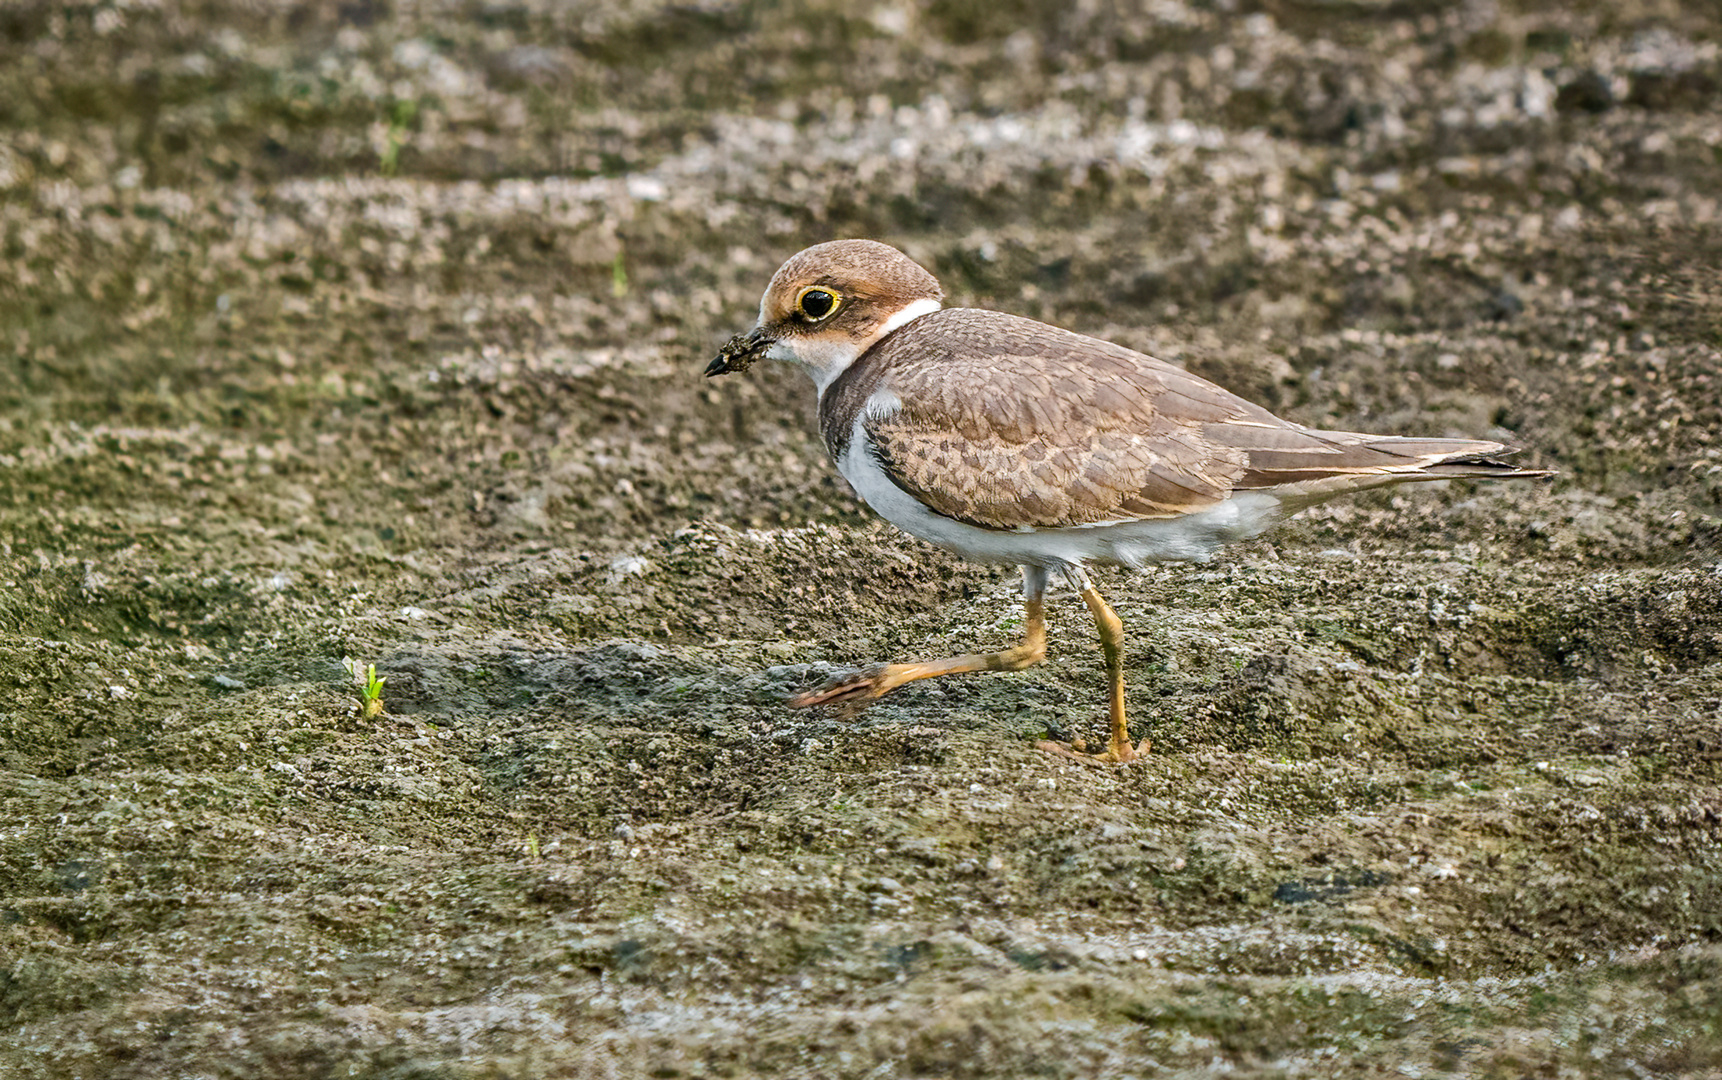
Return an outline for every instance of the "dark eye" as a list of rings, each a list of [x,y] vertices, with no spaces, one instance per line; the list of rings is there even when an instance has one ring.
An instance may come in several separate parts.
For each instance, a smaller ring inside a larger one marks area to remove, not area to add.
[[[813,321],[822,320],[834,312],[839,302],[839,296],[827,288],[819,287],[810,287],[803,290],[798,299],[798,305],[800,312]]]

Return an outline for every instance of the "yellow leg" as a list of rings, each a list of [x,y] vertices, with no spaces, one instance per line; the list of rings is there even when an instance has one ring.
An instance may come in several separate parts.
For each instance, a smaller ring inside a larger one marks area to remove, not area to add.
[[[992,653],[971,653],[935,661],[885,665],[857,674],[823,689],[791,698],[788,703],[792,707],[802,708],[820,705],[871,701],[909,682],[946,675],[984,671],[1018,671],[1042,662],[1046,651],[1043,591],[1046,579],[1045,571],[1025,567],[1025,630],[1023,640],[1013,647]]]
[[[1085,753],[1080,743],[1074,746],[1048,741],[1038,744],[1039,748],[1090,763],[1125,763],[1133,761],[1150,750],[1150,740],[1145,738],[1138,744],[1131,741],[1125,707],[1123,673],[1124,641],[1122,623],[1081,570],[1077,568],[1070,575],[1072,584],[1077,586],[1095,621],[1100,639],[1108,677],[1110,733],[1108,749],[1104,754]]]

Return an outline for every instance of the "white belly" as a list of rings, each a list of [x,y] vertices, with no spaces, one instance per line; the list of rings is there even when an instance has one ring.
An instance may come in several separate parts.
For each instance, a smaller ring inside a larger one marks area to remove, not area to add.
[[[1046,528],[1009,531],[979,528],[938,515],[894,483],[868,449],[859,418],[842,460],[836,463],[842,474],[871,508],[903,531],[976,561],[1036,566],[1046,568],[1112,563],[1137,568],[1149,563],[1208,560],[1220,546],[1257,535],[1285,516],[1279,499],[1265,492],[1241,492],[1212,507],[1176,518],[1139,520],[1065,528]]]

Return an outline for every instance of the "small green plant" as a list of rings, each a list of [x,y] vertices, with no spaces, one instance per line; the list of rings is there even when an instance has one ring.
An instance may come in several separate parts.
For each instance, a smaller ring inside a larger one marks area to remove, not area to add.
[[[612,296],[619,299],[626,296],[629,291],[629,283],[624,260],[624,253],[619,250],[612,263]]]
[[[384,711],[382,693],[386,680],[386,676],[378,677],[375,664],[368,665],[362,678],[354,661],[348,658],[344,664],[355,685],[358,702],[358,714],[361,719],[372,719]]]
[[[397,100],[389,111],[389,124],[385,137],[385,143],[379,154],[379,168],[384,177],[393,177],[397,171],[400,151],[407,141],[411,125],[416,117],[418,104],[411,100]]]

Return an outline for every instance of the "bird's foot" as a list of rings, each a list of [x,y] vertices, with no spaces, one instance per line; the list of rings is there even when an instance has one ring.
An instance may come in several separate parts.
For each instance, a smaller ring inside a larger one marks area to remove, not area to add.
[[[825,705],[860,705],[874,700],[907,681],[900,676],[915,665],[876,665],[829,684],[823,688],[791,697],[786,703],[792,708],[807,708]]]
[[[1127,739],[1114,740],[1103,753],[1091,753],[1087,751],[1085,741],[1079,737],[1068,743],[1050,740],[1041,740],[1035,744],[1036,749],[1075,760],[1088,765],[1127,764],[1138,760],[1150,752],[1151,740],[1146,737],[1134,744]]]

